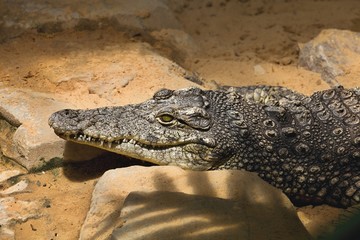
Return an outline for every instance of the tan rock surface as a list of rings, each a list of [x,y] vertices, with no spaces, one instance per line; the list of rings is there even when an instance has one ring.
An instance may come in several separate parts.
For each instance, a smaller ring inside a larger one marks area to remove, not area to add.
[[[322,78],[332,86],[336,86],[339,84],[336,79],[339,76],[343,76],[358,68],[358,63],[360,60],[360,51],[359,47],[360,41],[360,33],[354,32],[347,30],[327,29],[322,31],[312,40],[304,44],[300,44],[299,65],[312,71],[320,73]]]
[[[126,198],[130,192],[137,191],[144,191],[148,192],[157,191],[168,191],[227,199],[231,199],[241,202],[238,206],[240,212],[246,213],[246,217],[240,221],[253,221],[255,225],[259,218],[272,219],[276,223],[275,216],[271,216],[276,212],[278,216],[278,220],[277,224],[284,224],[283,219],[289,217],[293,223],[300,232],[303,231],[302,226],[296,216],[295,211],[291,203],[285,195],[279,190],[271,186],[252,173],[241,171],[186,171],[179,168],[171,166],[151,167],[143,167],[133,166],[133,167],[111,170],[106,172],[99,180],[94,190],[91,205],[80,234],[80,239],[84,240],[91,239],[106,239],[115,227],[121,224],[124,219],[119,218],[122,207]],[[261,236],[266,236],[268,230],[264,229]],[[241,230],[247,232],[247,226]],[[191,216],[191,210],[187,213]],[[154,226],[155,229],[160,226]]]
[[[0,238],[2,240],[16,240],[14,226],[16,223],[20,223],[25,222],[30,219],[39,218],[43,215],[40,211],[42,202],[38,201],[25,201],[19,200],[11,195],[27,192],[28,183],[24,180],[22,180],[17,183],[6,188],[7,184],[5,183],[10,179],[18,176],[22,173],[18,170],[13,170],[1,171],[0,167]],[[1,190],[3,188],[5,190]]]
[[[258,240],[283,239],[300,239],[298,240],[310,239],[310,236],[297,217],[295,211],[285,205],[277,204],[273,202],[261,203],[255,200],[241,198],[237,200],[232,200],[173,192],[132,192],[125,200],[120,217],[123,221],[123,225],[115,230],[112,234],[111,240],[150,240],[154,239],[191,240],[223,240],[254,239]]]
[[[0,197],[0,239],[5,240],[13,240],[17,239],[15,232],[13,229],[15,224],[18,223],[25,222],[30,219],[35,218],[40,218],[42,214],[40,211],[42,202],[30,201],[24,201],[18,200],[13,197]]]

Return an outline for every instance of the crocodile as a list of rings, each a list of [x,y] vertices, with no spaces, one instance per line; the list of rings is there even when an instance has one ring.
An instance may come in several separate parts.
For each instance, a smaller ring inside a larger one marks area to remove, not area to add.
[[[156,92],[152,98],[142,103],[122,106],[103,107],[94,109],[65,109],[52,114],[49,120],[49,124],[57,135],[66,140],[88,145],[161,165],[175,165],[185,169],[196,170],[237,169],[255,172],[264,180],[283,191],[295,205],[313,205],[326,204],[338,207],[348,207],[360,203],[360,89],[346,89],[341,86],[313,93],[310,97],[283,87],[267,86],[250,86],[248,87],[225,87],[215,90],[205,90],[194,87],[176,90],[162,89]]]

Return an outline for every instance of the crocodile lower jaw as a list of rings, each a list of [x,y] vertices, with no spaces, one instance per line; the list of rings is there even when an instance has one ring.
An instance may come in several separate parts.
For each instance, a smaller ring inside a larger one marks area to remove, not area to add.
[[[201,157],[201,155],[206,156],[206,154],[201,154],[207,152],[213,148],[202,144],[191,142],[183,142],[179,144],[171,144],[163,145],[147,144],[131,139],[124,138],[111,141],[102,140],[83,134],[59,134],[60,137],[68,141],[91,146],[102,149],[133,158],[149,162],[160,165],[175,165],[186,169],[201,170],[208,170],[211,166],[211,160],[207,160],[206,157]]]
[[[146,149],[158,150],[165,149],[182,145],[186,145],[186,143],[174,144],[168,144],[164,145],[147,143],[141,142],[134,139],[123,138],[111,140],[111,141],[94,137],[84,134],[79,133],[81,134],[71,134],[69,135],[63,134],[59,136],[66,140],[83,144],[89,145],[111,151],[115,150],[121,146],[126,144],[129,145],[135,145],[143,148]]]

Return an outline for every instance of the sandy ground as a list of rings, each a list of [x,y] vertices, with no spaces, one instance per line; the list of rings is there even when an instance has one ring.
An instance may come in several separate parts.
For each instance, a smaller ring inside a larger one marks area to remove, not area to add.
[[[304,43],[312,39],[323,29],[331,28],[360,30],[360,1],[284,1],[275,5],[275,1],[222,1],[184,1],[182,5],[173,0],[173,7],[186,32],[192,36],[200,51],[187,55],[172,53],[171,57],[188,70],[196,72],[205,80],[205,87],[212,87],[217,84],[226,85],[253,85],[258,84],[283,85],[310,95],[313,91],[329,88],[319,75],[297,67],[298,43]],[[136,43],[142,41],[141,37],[130,37],[110,29],[91,32],[62,32],[54,34],[27,34],[0,45],[1,63],[0,84],[5,87],[10,86],[63,95],[64,100],[83,101],[84,108],[99,104],[140,102],[147,98],[162,83],[157,79],[148,79],[150,86],[141,94],[134,94],[133,89],[141,87],[142,81],[130,83],[119,92],[120,99],[105,100],[94,95],[85,101],[79,97],[84,89],[72,82],[55,83],[47,79],[51,74],[60,79],[65,75],[65,70],[71,68],[78,72],[85,72],[89,68],[101,71],[101,65],[116,60],[116,53],[121,46],[126,44],[129,55],[134,54],[133,65],[137,64],[136,55],[138,51]],[[16,239],[76,239],[90,203],[92,189],[98,177],[107,169],[121,166],[119,161],[108,160],[105,164],[97,162],[72,164],[24,176],[30,183],[30,192],[18,195],[19,199],[44,200],[43,217],[25,222],[16,226]],[[299,211],[305,225],[312,220],[313,224],[308,226],[310,231],[316,235],[324,231],[325,226],[334,222],[339,211],[331,208],[321,207],[314,210],[308,207]],[[346,87],[356,86],[360,71],[355,70],[338,79]],[[142,69],[142,75],[152,75],[154,70],[150,67]],[[152,43],[157,50],[166,56],[168,52],[159,45]],[[260,66],[264,71],[259,72],[255,71],[256,66]],[[5,163],[1,168],[14,168]]]

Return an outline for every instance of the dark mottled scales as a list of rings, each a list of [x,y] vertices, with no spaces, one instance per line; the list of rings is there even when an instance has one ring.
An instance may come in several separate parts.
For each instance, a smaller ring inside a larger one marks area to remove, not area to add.
[[[163,165],[172,164],[187,169],[201,170],[218,169],[243,169],[256,172],[269,183],[283,190],[292,201],[299,204],[319,204],[326,203],[334,206],[347,207],[360,202],[360,91],[356,89],[345,89],[341,87],[315,93],[309,97],[282,87],[262,86],[253,86],[240,88],[226,87],[216,91],[206,91],[194,88],[173,91],[166,89],[158,91],[152,99],[140,104],[88,110],[63,110],[53,114],[48,122],[57,134],[65,139],[106,149],[111,151]]]

